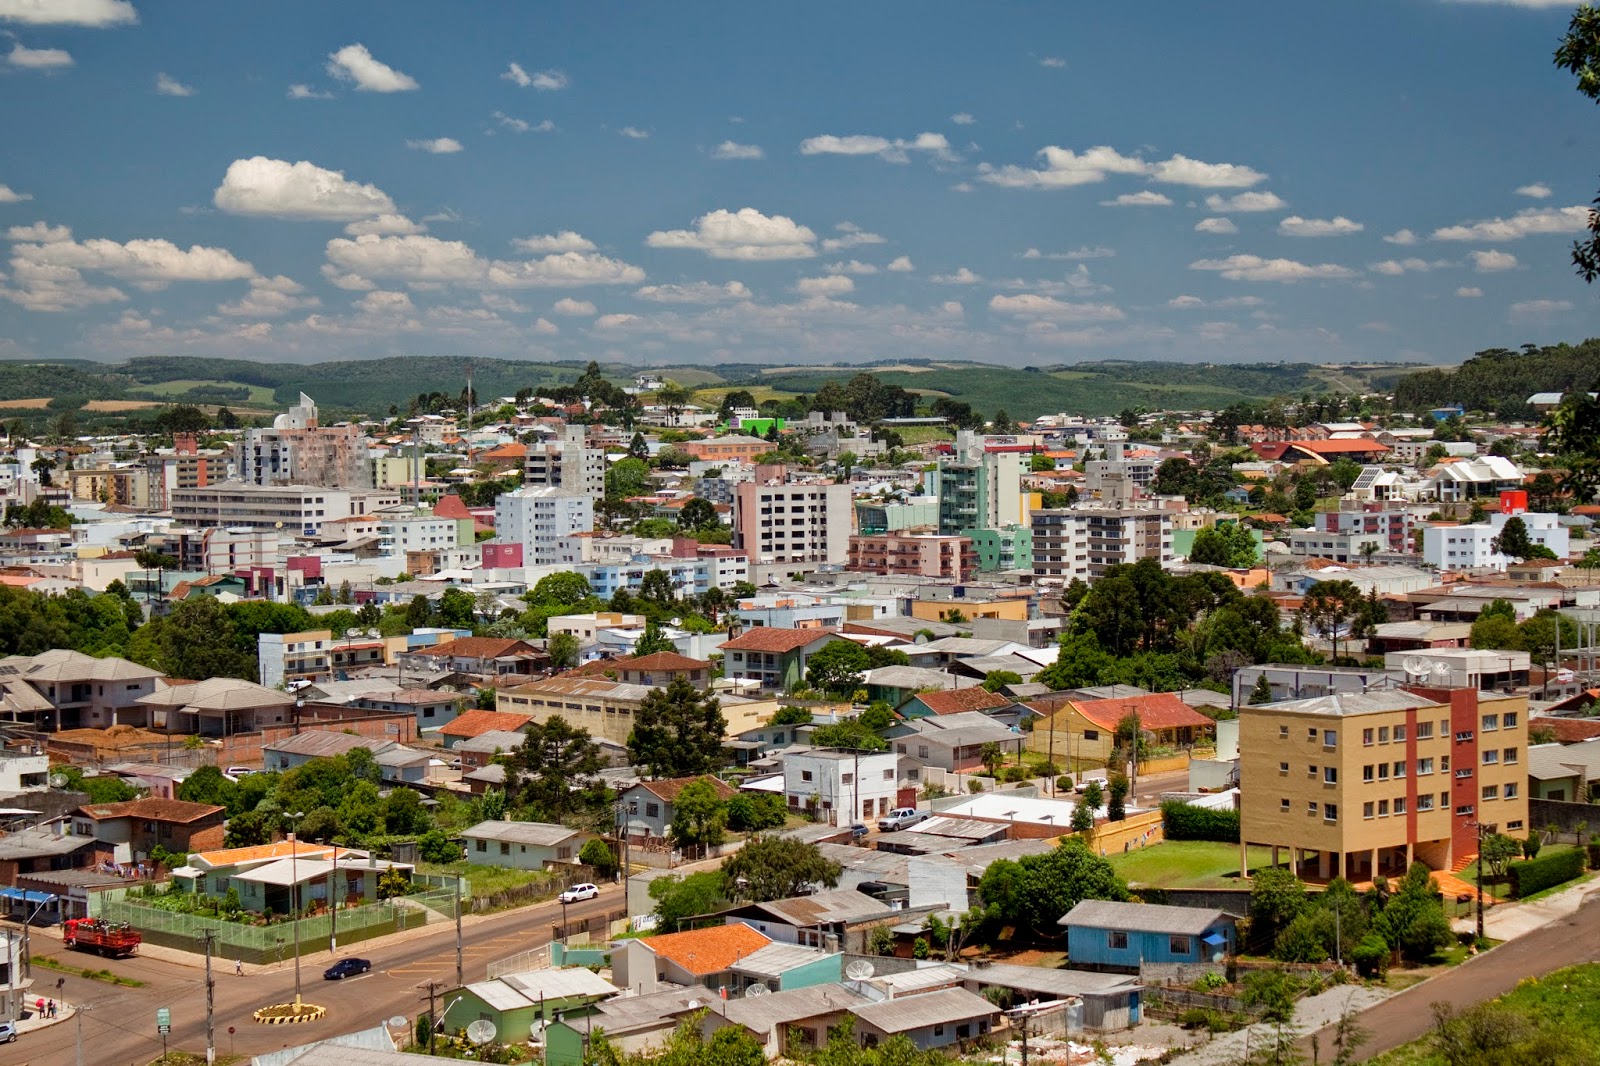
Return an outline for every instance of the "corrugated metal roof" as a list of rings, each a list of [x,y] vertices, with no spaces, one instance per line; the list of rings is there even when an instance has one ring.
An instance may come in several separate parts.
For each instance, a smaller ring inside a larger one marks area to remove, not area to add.
[[[992,1002],[963,988],[949,988],[852,1008],[851,1012],[861,1021],[884,1033],[899,1033],[941,1024],[951,1024],[981,1018],[996,1018],[1000,1012]]]
[[[579,831],[564,826],[546,823],[499,820],[486,820],[463,831],[462,836],[471,839],[481,839],[548,847],[557,845],[580,835]]]
[[[1200,935],[1216,923],[1227,919],[1222,911],[1196,908],[1099,900],[1083,900],[1057,922],[1064,927],[1129,930],[1178,935]]]

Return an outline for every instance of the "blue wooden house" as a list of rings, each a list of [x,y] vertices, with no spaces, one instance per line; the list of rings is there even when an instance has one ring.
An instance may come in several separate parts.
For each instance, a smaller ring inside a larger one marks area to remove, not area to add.
[[[1218,961],[1236,948],[1237,936],[1235,917],[1219,910],[1085,899],[1058,921],[1067,931],[1069,965],[1074,968],[1137,972],[1142,963],[1202,963]]]

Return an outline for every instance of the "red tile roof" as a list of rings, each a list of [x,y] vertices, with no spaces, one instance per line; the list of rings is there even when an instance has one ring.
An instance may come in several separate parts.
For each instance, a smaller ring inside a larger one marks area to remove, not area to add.
[[[1580,743],[1600,736],[1600,719],[1578,719],[1548,716],[1543,716],[1529,720],[1529,731],[1548,727],[1555,735],[1557,742],[1564,744]]]
[[[148,797],[117,803],[84,805],[77,811],[94,820],[128,817],[146,820],[179,823],[188,823],[225,812],[225,807],[163,798]]]
[[[720,645],[722,650],[752,651],[767,653],[789,653],[800,649],[820,639],[835,636],[835,631],[831,629],[792,629],[773,627],[753,627],[737,637]]]
[[[661,651],[642,656],[613,661],[615,665],[627,670],[666,671],[682,672],[689,671],[707,670],[710,666],[709,662],[694,659],[672,652]]]
[[[937,715],[994,709],[1012,705],[1014,701],[974,685],[968,688],[920,693],[915,697]]]
[[[471,710],[457,717],[440,729],[442,735],[472,738],[493,730],[517,731],[533,721],[532,716],[514,713],[483,710]]]
[[[772,943],[771,939],[745,923],[733,923],[650,937],[640,941],[662,958],[668,959],[697,977],[701,977],[719,973],[728,969],[741,959]]]
[[[540,655],[539,651],[518,638],[463,637],[410,653],[415,655],[460,658],[493,659],[515,654]]]
[[[686,786],[698,781],[710,782],[721,800],[728,800],[738,793],[719,779],[707,775],[642,781],[636,787],[641,787],[668,803],[673,803]]]
[[[1295,442],[1293,447],[1299,450],[1319,455],[1378,452],[1386,452],[1390,450],[1388,446],[1372,438],[1338,438],[1340,439],[1310,440]]]
[[[1177,695],[1170,693],[1156,693],[1141,696],[1119,699],[1084,701],[1073,701],[1073,705],[1083,717],[1104,729],[1114,730],[1122,718],[1131,713],[1137,713],[1144,730],[1160,730],[1187,727],[1203,728],[1214,726],[1213,720],[1189,707]]]

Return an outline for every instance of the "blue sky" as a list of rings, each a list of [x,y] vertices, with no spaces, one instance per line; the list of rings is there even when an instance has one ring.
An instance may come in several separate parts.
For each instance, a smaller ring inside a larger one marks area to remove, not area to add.
[[[1582,339],[1596,332],[1595,297],[1570,270],[1567,253],[1600,181],[1600,114],[1549,61],[1572,7],[1546,0],[1351,0],[1322,6],[1279,2],[736,4],[190,2],[179,0],[0,0],[0,356],[14,358],[187,354],[297,361],[398,354],[617,359],[650,364],[744,361],[796,364],[929,356],[1034,365],[1102,358],[1458,361],[1479,348]]]

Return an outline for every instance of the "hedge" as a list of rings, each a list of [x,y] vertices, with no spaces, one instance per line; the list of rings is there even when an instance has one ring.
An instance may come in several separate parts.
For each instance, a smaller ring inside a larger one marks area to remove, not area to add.
[[[1223,810],[1199,807],[1176,800],[1168,800],[1161,805],[1165,840],[1197,840],[1233,843],[1240,842],[1240,813],[1236,810]]]
[[[1584,854],[1581,849],[1574,848],[1559,851],[1545,852],[1536,858],[1511,862],[1506,869],[1513,897],[1520,899],[1550,887],[1565,883],[1580,876],[1584,869]]]

